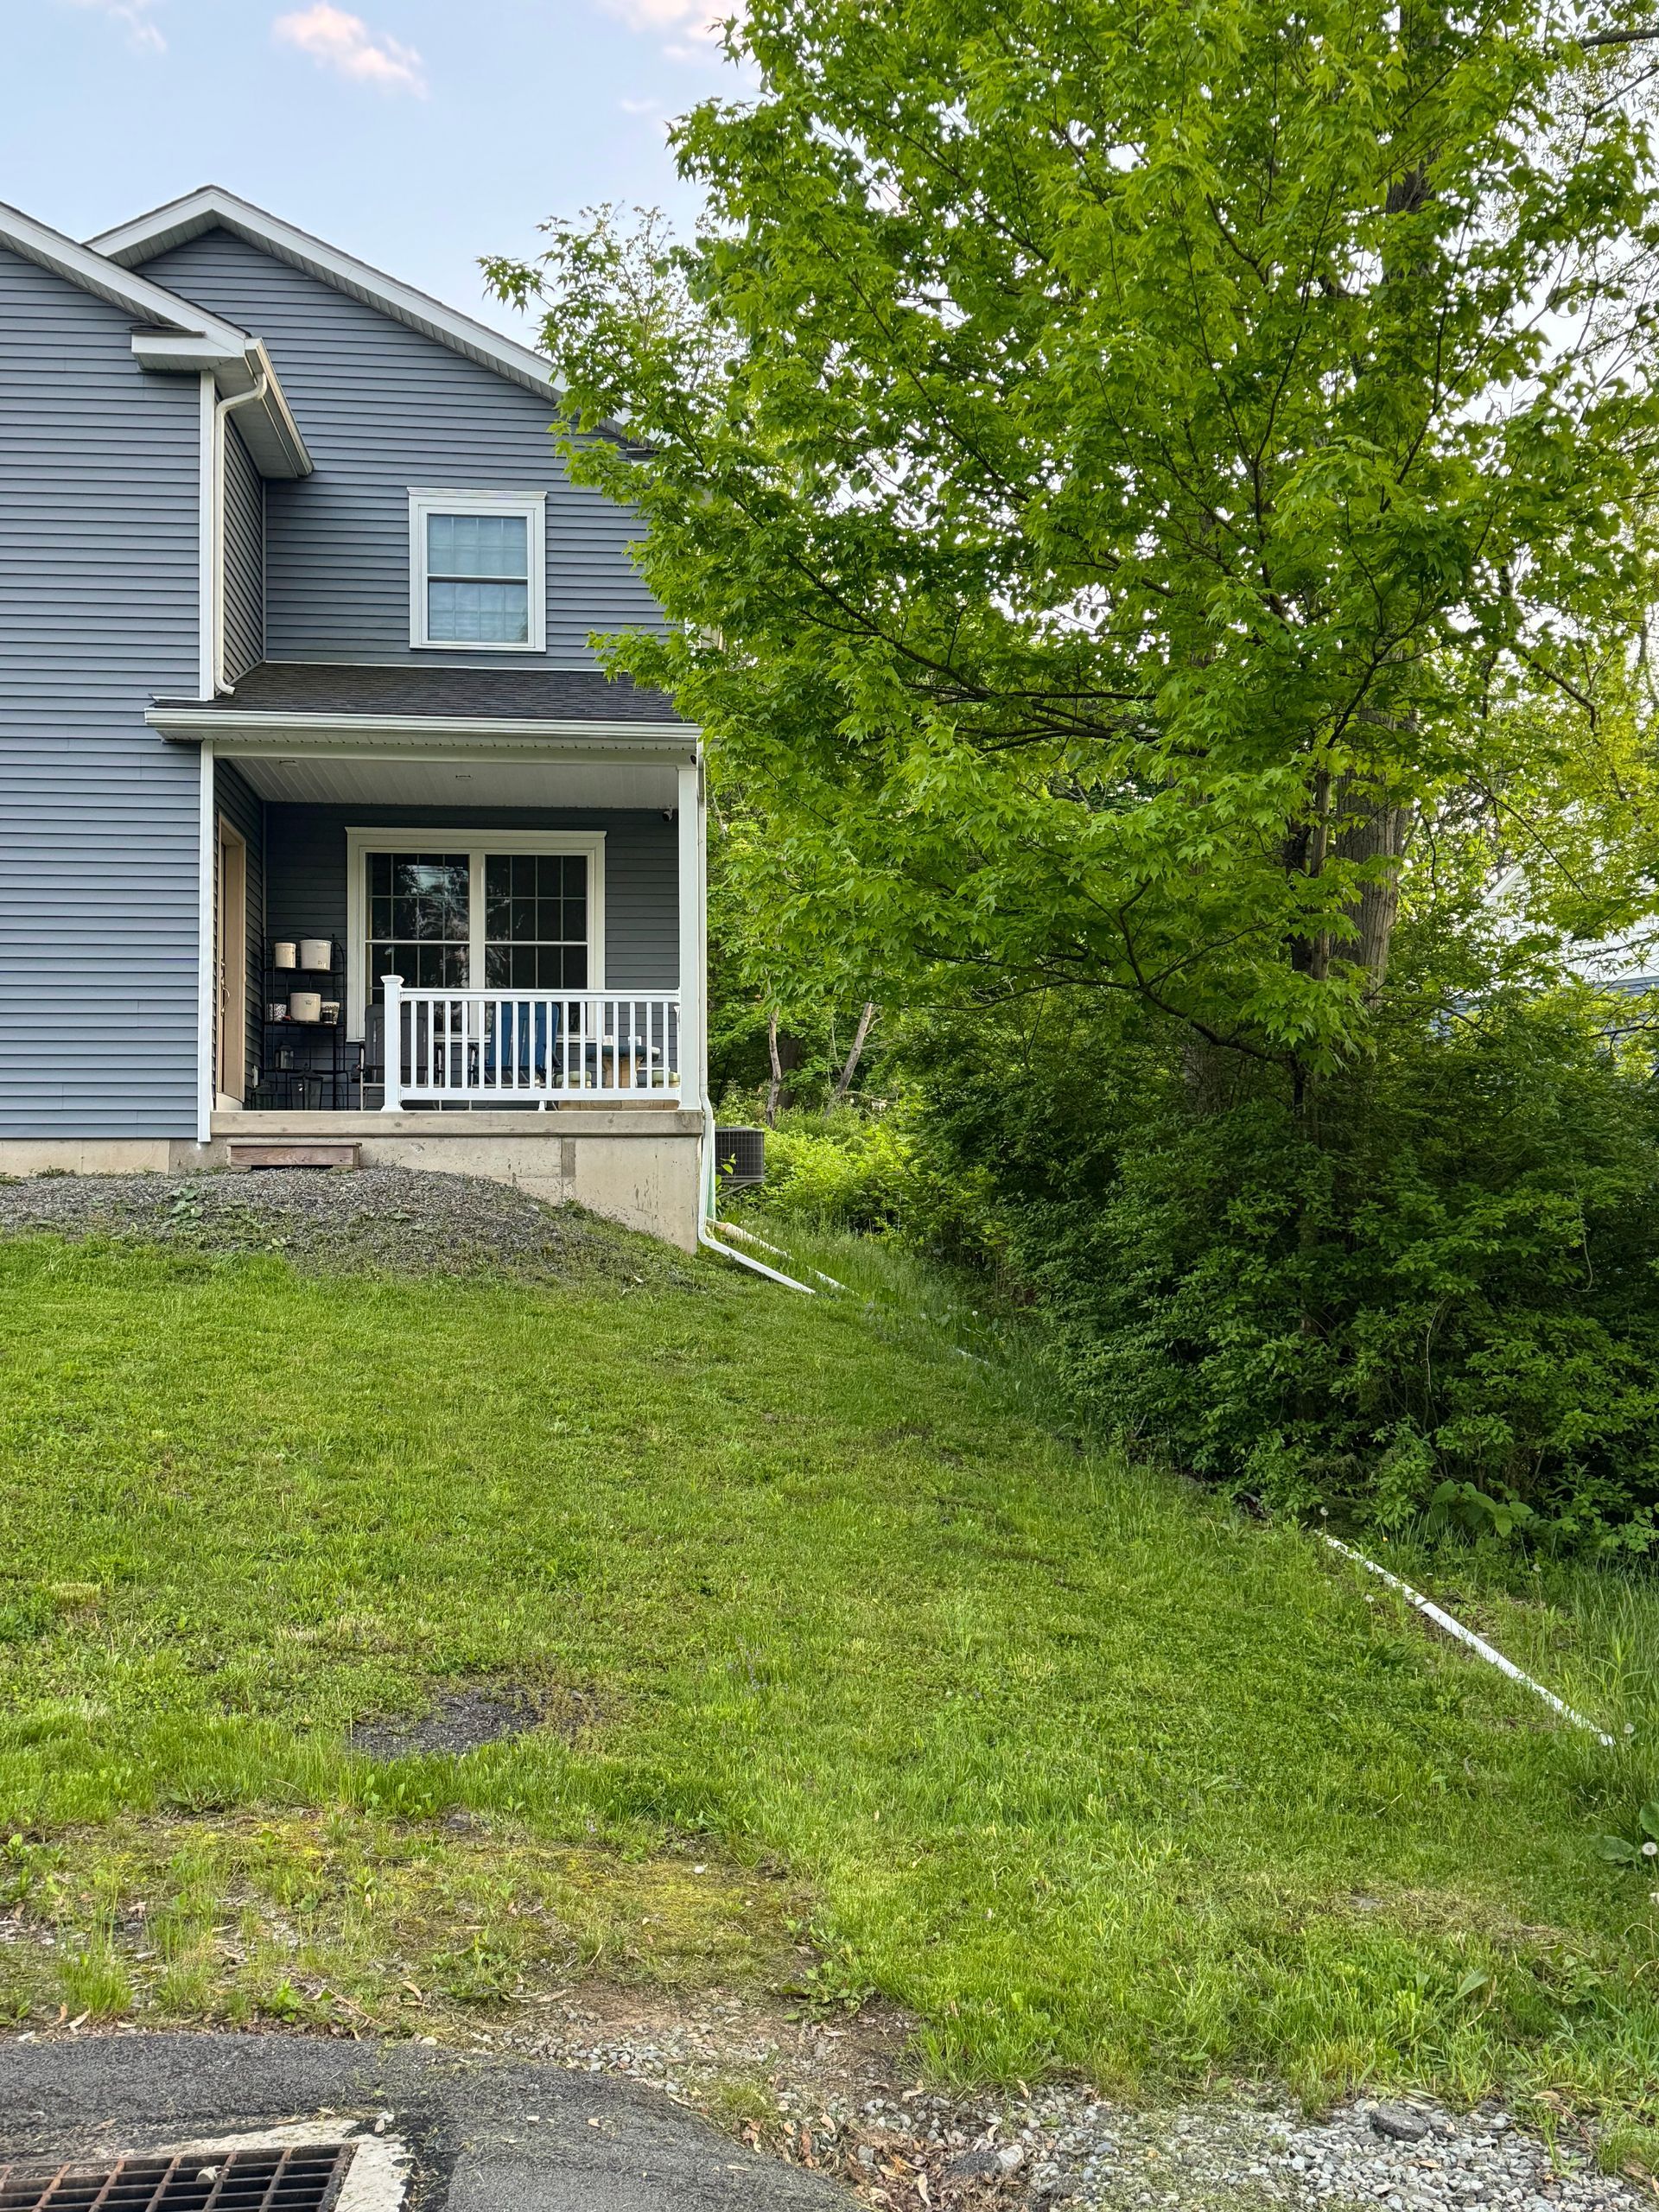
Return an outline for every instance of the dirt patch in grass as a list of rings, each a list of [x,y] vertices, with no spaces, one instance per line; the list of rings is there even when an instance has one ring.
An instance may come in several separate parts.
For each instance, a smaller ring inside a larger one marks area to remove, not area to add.
[[[611,1282],[621,1289],[696,1287],[697,1274],[657,1241],[632,1234],[572,1206],[550,1206],[515,1187],[480,1178],[385,1167],[352,1171],[284,1170],[191,1174],[53,1175],[0,1182],[0,1236],[48,1233],[75,1240],[102,1238],[161,1245],[204,1255],[276,1253],[303,1271],[457,1276],[497,1274],[526,1281]]]
[[[553,1690],[513,1683],[472,1684],[442,1693],[421,1713],[359,1720],[349,1731],[350,1749],[372,1758],[385,1759],[424,1755],[457,1756],[543,1728],[572,1744],[600,1719],[600,1701],[595,1693],[581,1688]]]

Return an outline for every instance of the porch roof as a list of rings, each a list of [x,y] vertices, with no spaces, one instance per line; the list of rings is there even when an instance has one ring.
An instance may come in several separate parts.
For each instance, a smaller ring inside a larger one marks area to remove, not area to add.
[[[599,671],[507,670],[438,665],[374,665],[266,662],[256,665],[238,679],[233,694],[213,699],[162,698],[154,702],[156,715],[261,715],[283,718],[429,720],[440,723],[466,722],[626,724],[675,734],[693,732],[666,694],[636,688],[626,677],[610,679]]]

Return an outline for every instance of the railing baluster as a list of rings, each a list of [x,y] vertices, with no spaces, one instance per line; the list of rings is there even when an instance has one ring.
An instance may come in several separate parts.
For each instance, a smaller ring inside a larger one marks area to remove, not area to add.
[[[683,1095],[678,1059],[680,1010],[677,995],[626,995],[599,992],[548,993],[407,988],[397,976],[383,980],[385,1028],[385,1109],[395,1112],[409,1099],[507,1099],[545,1107],[557,1092],[588,1091],[597,1098],[624,1101],[644,1090]]]

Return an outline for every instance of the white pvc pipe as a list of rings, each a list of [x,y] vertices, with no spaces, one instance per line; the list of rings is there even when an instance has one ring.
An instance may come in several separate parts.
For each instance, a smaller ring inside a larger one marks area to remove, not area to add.
[[[1516,1683],[1529,1689],[1572,1724],[1595,1735],[1604,1747],[1615,1748],[1615,1739],[1541,1683],[1523,1672],[1504,1656],[1401,1578],[1330,1534],[1321,1531],[1325,1544],[1400,1592],[1415,1610]]]
[[[712,1104],[705,1098],[702,1103],[703,1136],[702,1171],[700,1175],[697,1230],[698,1244],[766,1278],[810,1297],[817,1294],[811,1287],[744,1253],[734,1249],[712,1233],[715,1215],[716,1173],[715,1152],[716,1143],[715,1124]]]
[[[722,1221],[720,1225],[728,1235],[736,1236],[744,1241],[781,1257],[791,1256],[786,1251],[735,1223]],[[848,1292],[848,1286],[809,1264],[806,1271],[814,1274],[818,1281],[838,1291]]]

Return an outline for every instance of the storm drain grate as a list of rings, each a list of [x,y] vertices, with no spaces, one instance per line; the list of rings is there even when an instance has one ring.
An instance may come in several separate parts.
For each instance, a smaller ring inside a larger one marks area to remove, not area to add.
[[[66,2164],[55,2168],[0,2165],[0,2212],[332,2212],[352,2154],[351,2146],[327,2145],[227,2152],[129,2156],[111,2165]]]

